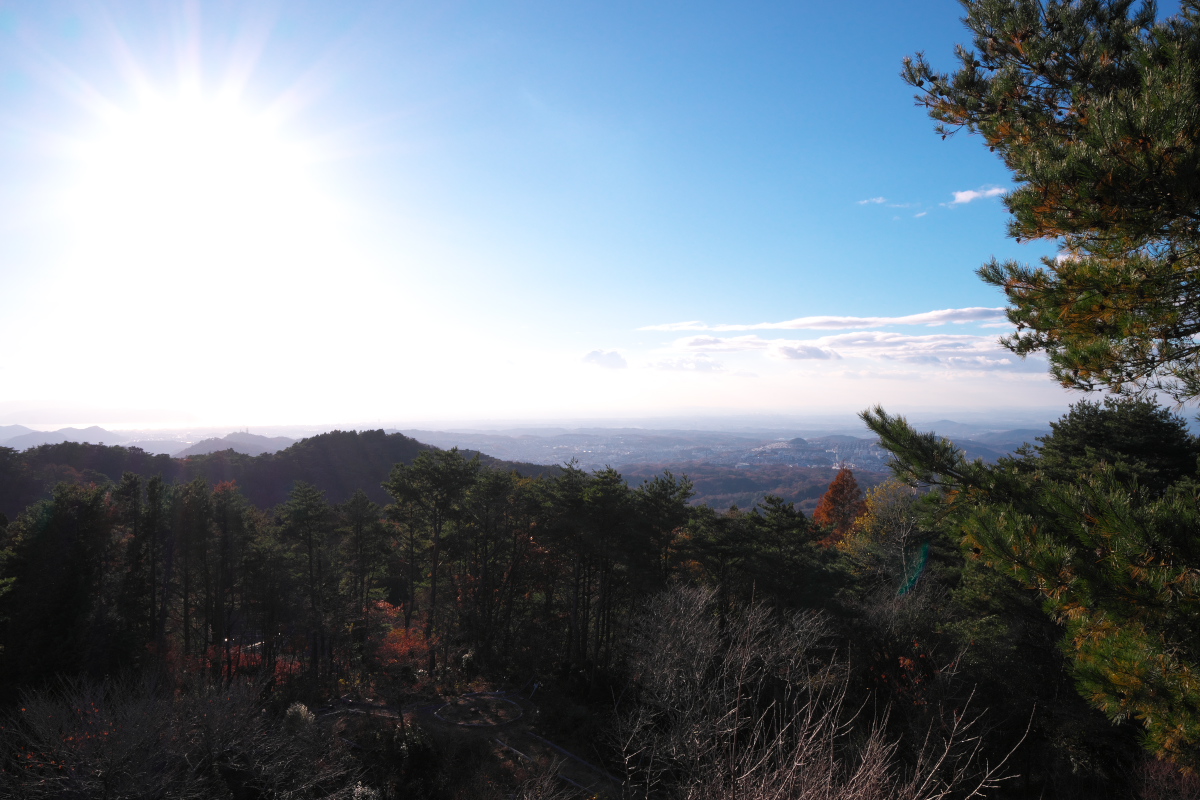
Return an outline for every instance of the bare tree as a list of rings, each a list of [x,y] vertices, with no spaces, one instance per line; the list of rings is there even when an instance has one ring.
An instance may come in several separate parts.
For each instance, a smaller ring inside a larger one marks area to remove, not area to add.
[[[147,681],[104,684],[83,680],[63,684],[58,691],[27,692],[13,717],[3,722],[0,737],[0,796],[28,798],[111,798],[120,797],[170,798],[249,797],[278,798],[351,796],[354,774],[350,760],[337,741],[318,728],[310,714],[290,714],[285,724],[261,708],[261,686],[245,683],[199,688],[177,698],[170,689]]]
[[[991,767],[975,764],[980,742],[969,717],[957,713],[929,730],[915,762],[905,765],[897,757],[898,743],[885,735],[886,713],[871,721],[846,709],[846,669],[826,647],[827,627],[821,615],[809,612],[781,618],[756,605],[743,609],[720,626],[711,591],[678,587],[654,598],[634,624],[626,658],[632,679],[629,694],[621,699],[615,733],[623,760],[629,798],[677,797],[693,800],[821,798],[825,800],[923,800],[979,796],[1001,779],[1002,763]]]

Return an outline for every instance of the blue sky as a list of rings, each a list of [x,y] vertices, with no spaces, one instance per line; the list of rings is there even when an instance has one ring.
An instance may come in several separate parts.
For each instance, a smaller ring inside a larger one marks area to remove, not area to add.
[[[1021,361],[995,348],[1002,297],[973,272],[991,256],[1031,261],[1054,252],[1052,243],[1018,245],[1005,237],[1006,168],[973,136],[940,140],[898,76],[903,56],[921,50],[948,69],[954,44],[966,38],[954,0],[860,3],[852,15],[823,3],[577,3],[543,2],[29,3],[0,1],[0,357],[0,423],[148,425],[182,422],[246,424],[391,422],[853,412],[877,402],[897,411],[1061,408],[1074,399],[1046,378],[1043,361]]]

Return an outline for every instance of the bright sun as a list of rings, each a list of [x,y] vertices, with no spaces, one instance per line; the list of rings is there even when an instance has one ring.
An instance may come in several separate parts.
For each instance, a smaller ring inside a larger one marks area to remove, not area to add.
[[[252,113],[235,102],[183,94],[175,97],[150,97],[135,110],[109,112],[101,132],[76,148],[81,168],[78,182],[68,198],[68,212],[75,233],[94,256],[108,254],[113,277],[137,278],[145,268],[160,272],[166,267],[202,268],[212,278],[214,270],[246,277],[247,270],[269,276],[286,256],[328,223],[330,208],[310,179],[311,152],[285,138],[269,113]]]

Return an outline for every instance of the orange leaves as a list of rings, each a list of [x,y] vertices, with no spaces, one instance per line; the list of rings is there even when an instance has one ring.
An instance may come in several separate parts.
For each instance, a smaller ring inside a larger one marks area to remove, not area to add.
[[[821,498],[813,514],[813,522],[830,529],[830,533],[822,543],[828,546],[836,543],[848,533],[857,519],[865,513],[867,509],[864,497],[850,469],[843,467],[834,478],[825,494]]]
[[[402,628],[395,628],[387,633],[382,644],[377,652],[377,656],[380,666],[386,669],[419,664],[428,658],[429,644],[420,630],[413,628],[406,631]]]

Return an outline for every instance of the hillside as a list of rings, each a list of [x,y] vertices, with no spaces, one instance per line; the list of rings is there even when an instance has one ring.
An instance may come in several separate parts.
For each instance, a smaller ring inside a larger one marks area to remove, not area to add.
[[[174,453],[175,457],[181,458],[198,455],[203,455],[229,449],[242,454],[254,456],[278,452],[294,444],[297,440],[282,436],[268,437],[241,431],[237,431],[220,438],[211,438],[203,440]]]
[[[148,476],[159,475],[171,482],[185,482],[200,477],[212,484],[233,479],[253,504],[267,509],[285,501],[296,481],[311,483],[324,491],[329,502],[342,503],[361,487],[375,502],[388,502],[388,495],[380,486],[396,463],[410,463],[420,452],[434,448],[400,434],[386,434],[381,430],[369,431],[335,431],[304,439],[278,452],[252,456],[236,452],[231,449],[183,458],[149,454],[139,448],[70,442],[47,444],[20,453],[8,448],[0,448],[0,512],[10,519],[34,501],[48,497],[57,482],[94,483],[118,480],[125,471]],[[480,462],[532,476],[555,472],[558,468],[498,460],[481,454]]]
[[[36,432],[31,429],[23,425],[0,425],[0,445],[5,444],[7,440],[18,436]]]

